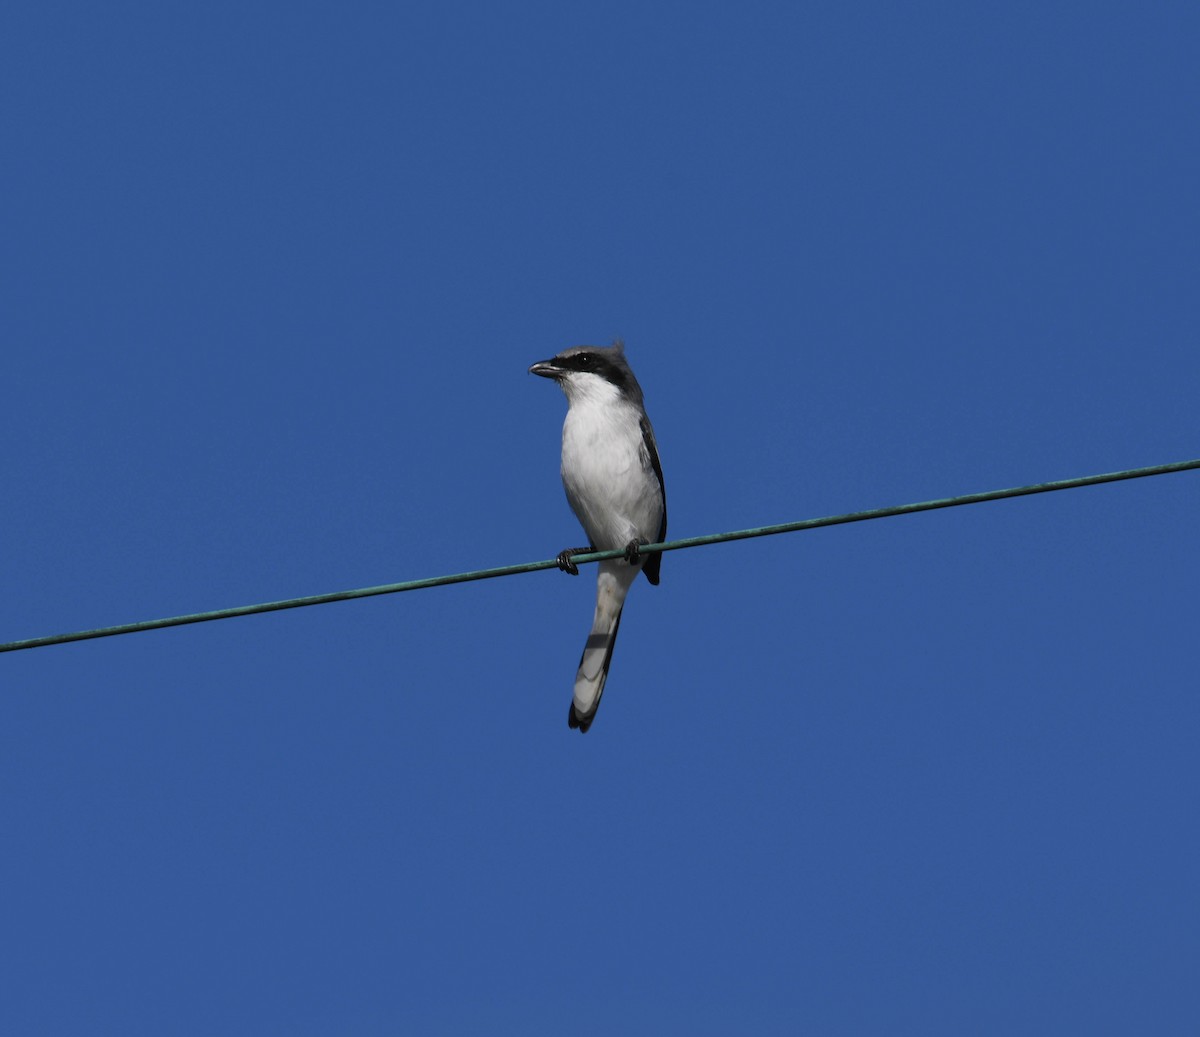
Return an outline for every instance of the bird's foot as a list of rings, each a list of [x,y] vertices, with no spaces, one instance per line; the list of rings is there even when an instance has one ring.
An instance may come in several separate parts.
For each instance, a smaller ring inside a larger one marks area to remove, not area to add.
[[[640,549],[641,546],[651,542],[644,538],[635,538],[628,543],[624,550],[624,556],[626,561],[632,565],[636,565],[641,558]]]
[[[557,565],[562,571],[574,576],[579,574],[578,566],[572,561],[572,556],[576,554],[591,551],[592,547],[588,546],[565,549],[558,554],[556,558]]]

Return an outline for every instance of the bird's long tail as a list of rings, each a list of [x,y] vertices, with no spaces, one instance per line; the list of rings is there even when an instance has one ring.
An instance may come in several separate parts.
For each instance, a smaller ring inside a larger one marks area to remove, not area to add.
[[[597,585],[597,600],[593,624],[581,657],[568,719],[569,727],[585,732],[589,729],[597,711],[604,688],[618,631],[625,598],[637,570],[624,562],[600,564]]]

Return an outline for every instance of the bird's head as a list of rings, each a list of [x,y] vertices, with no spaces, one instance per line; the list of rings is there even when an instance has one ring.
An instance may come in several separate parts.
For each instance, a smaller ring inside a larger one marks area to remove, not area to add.
[[[624,356],[623,345],[619,340],[609,347],[577,346],[564,350],[552,358],[533,364],[529,369],[529,373],[556,380],[570,401],[587,400],[623,399],[641,405],[642,393],[635,377]]]

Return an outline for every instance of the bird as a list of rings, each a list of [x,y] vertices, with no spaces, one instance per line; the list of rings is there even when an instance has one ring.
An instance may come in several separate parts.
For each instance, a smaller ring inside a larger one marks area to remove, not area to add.
[[[607,347],[584,345],[571,347],[528,368],[530,373],[555,380],[567,398],[568,408],[562,431],[561,475],[568,502],[588,537],[588,546],[563,550],[557,557],[558,568],[575,576],[579,571],[571,556],[586,551],[624,550],[624,557],[598,562],[597,595],[593,623],[579,663],[568,719],[569,727],[586,734],[594,720],[604,690],[625,599],[640,570],[652,585],[659,585],[662,553],[641,554],[640,547],[665,540],[667,521],[665,485],[653,427],[646,411],[642,390],[625,356],[622,340]]]

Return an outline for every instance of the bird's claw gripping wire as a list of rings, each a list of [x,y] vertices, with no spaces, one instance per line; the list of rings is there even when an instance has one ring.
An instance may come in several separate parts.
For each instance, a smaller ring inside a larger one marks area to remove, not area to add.
[[[579,570],[573,559],[572,555],[596,550],[594,546],[589,545],[582,547],[564,549],[556,557],[556,563],[559,569],[571,575],[579,575]],[[637,565],[642,559],[640,548],[651,542],[643,538],[635,538],[624,547],[624,558],[631,565]]]
[[[574,576],[579,575],[579,570],[577,565],[573,562],[572,557],[575,554],[587,552],[594,549],[590,546],[563,549],[556,557],[557,566],[564,572]]]

